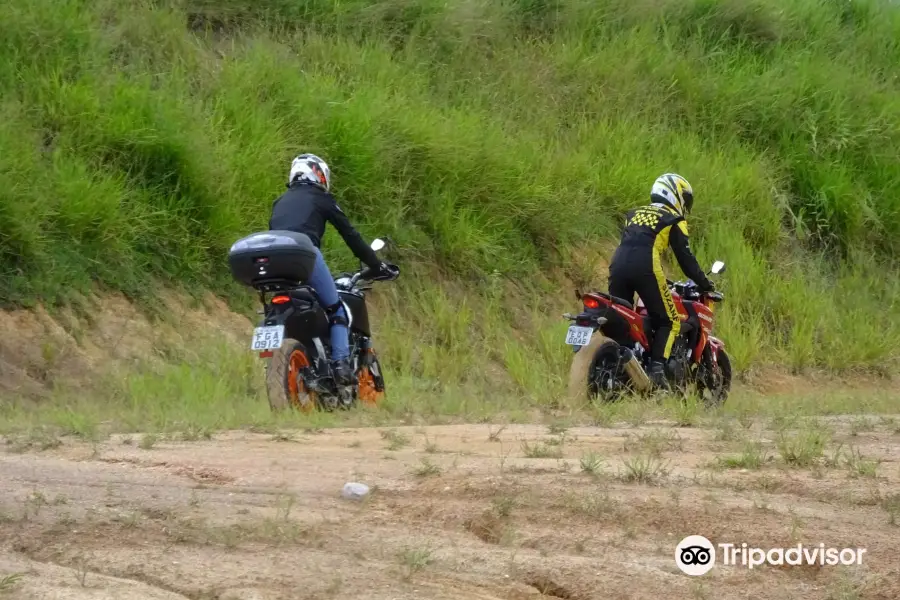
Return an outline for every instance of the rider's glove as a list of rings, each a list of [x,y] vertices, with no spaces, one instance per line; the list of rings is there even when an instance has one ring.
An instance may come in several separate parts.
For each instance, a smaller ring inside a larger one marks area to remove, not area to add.
[[[400,270],[398,266],[390,263],[385,263],[385,267],[386,267],[390,275],[389,279],[394,280],[398,278],[400,274]]]
[[[399,268],[395,265],[383,262],[372,269],[374,278],[382,280],[391,280],[396,279],[399,275]]]

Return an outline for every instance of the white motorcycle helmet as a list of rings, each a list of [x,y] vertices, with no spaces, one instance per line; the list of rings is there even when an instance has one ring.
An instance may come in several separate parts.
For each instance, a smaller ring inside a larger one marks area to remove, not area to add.
[[[321,187],[326,191],[330,191],[331,176],[329,167],[326,162],[316,155],[307,153],[299,155],[293,159],[289,173],[288,185],[292,184],[298,181],[305,181]]]
[[[656,179],[650,193],[652,201],[665,204],[673,208],[680,216],[684,217],[691,212],[693,204],[693,191],[689,182],[683,177],[677,174],[671,173],[667,173]]]

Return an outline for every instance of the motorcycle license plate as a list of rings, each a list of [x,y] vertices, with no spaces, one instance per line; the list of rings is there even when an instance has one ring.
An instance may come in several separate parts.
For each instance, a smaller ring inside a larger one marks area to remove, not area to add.
[[[593,333],[593,329],[589,327],[585,327],[573,325],[568,328],[565,340],[566,345],[579,346],[585,346],[589,343]]]
[[[281,347],[284,335],[284,325],[260,327],[255,328],[251,344],[251,350],[258,351],[274,350]]]

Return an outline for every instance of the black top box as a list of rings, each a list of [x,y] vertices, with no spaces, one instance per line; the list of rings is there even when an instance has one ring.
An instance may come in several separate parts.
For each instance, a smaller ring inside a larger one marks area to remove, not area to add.
[[[246,286],[253,287],[277,281],[301,284],[307,282],[311,275],[316,261],[316,248],[308,236],[296,232],[280,230],[272,230],[253,234],[239,240],[232,245],[228,257],[231,272],[235,279]]]

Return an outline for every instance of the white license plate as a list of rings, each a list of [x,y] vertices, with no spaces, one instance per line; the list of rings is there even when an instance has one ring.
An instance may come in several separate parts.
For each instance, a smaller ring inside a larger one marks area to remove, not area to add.
[[[593,328],[571,325],[568,330],[565,341],[566,344],[574,346],[585,346],[590,342],[593,332]]]
[[[258,351],[273,350],[281,347],[284,335],[284,325],[260,327],[254,328],[254,333],[251,345],[251,350]]]

